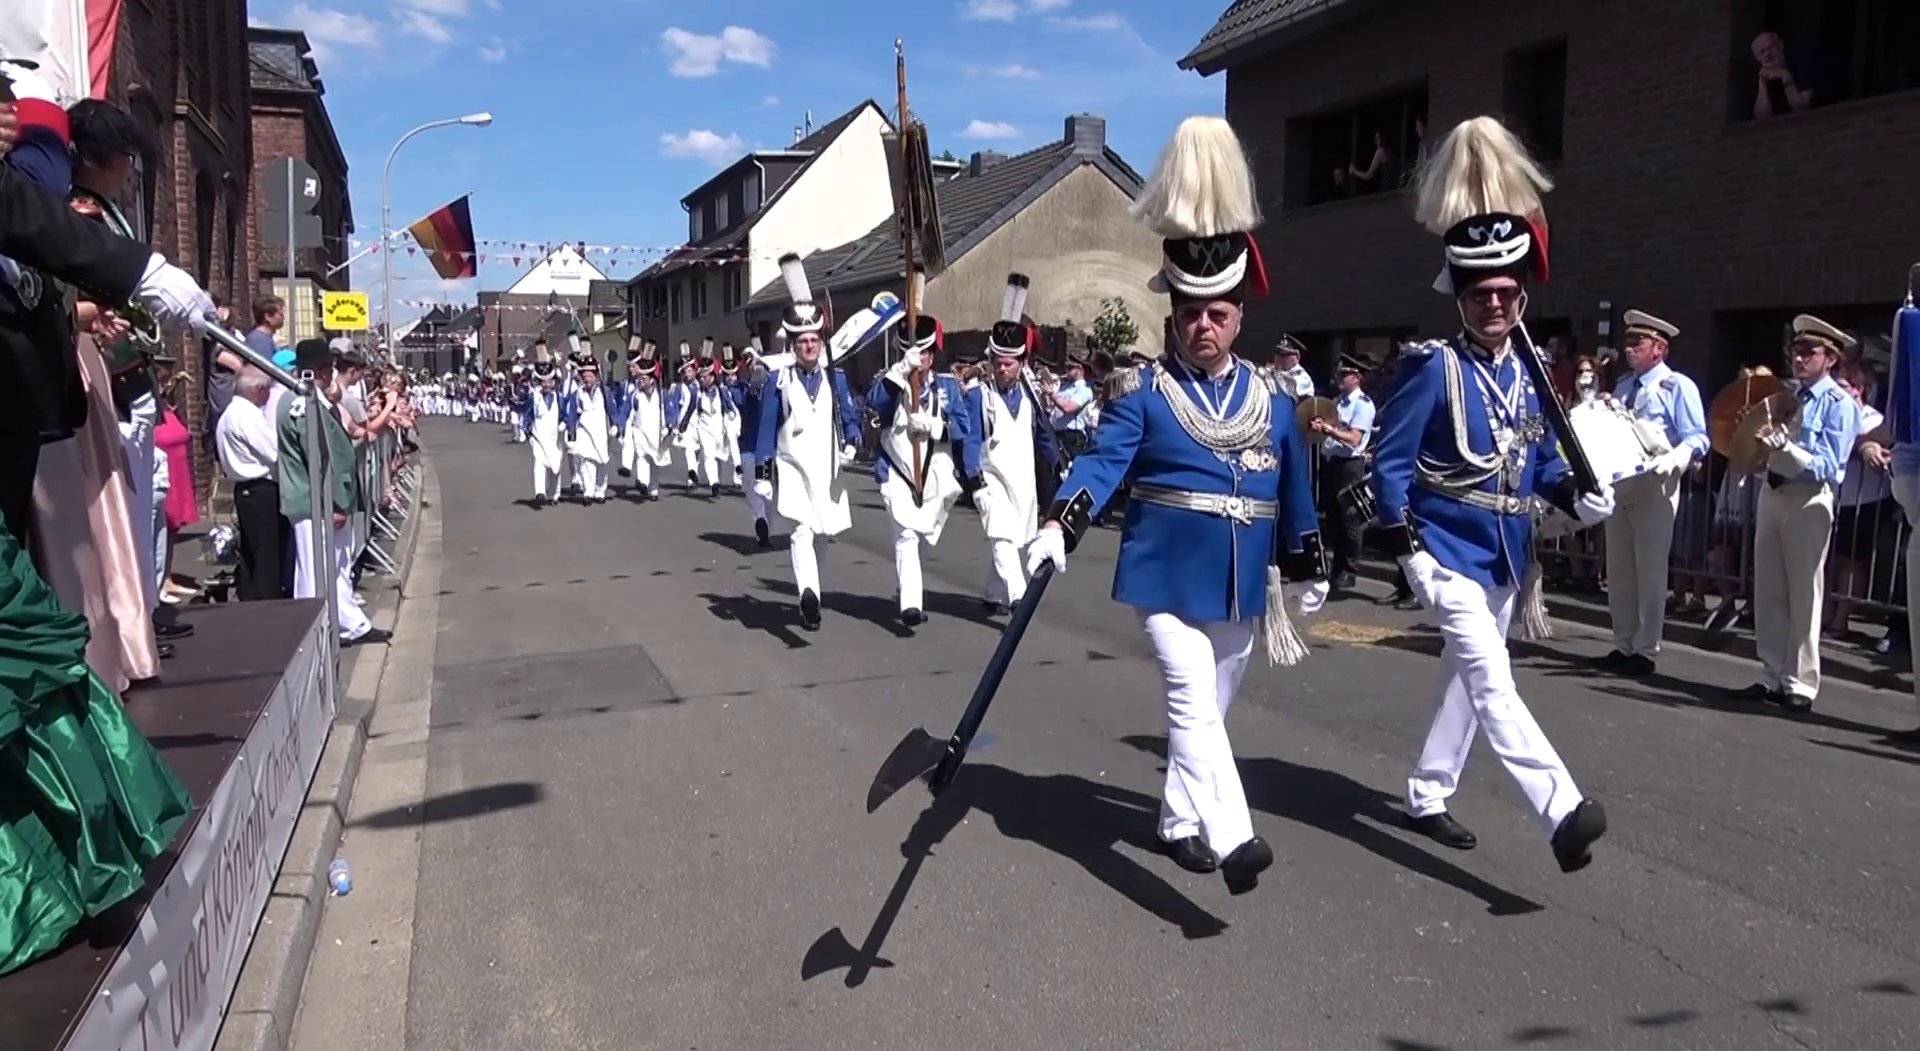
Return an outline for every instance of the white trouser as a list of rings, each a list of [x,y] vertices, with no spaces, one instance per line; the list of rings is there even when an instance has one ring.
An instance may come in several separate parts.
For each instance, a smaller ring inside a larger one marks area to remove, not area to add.
[[[1834,515],[1833,488],[1822,484],[1795,481],[1776,488],[1764,483],[1759,495],[1754,546],[1754,587],[1755,647],[1764,671],[1763,685],[1802,697],[1815,698],[1820,688],[1819,647],[1824,567]]]
[[[1024,595],[1029,580],[1020,553],[1020,545],[1010,539],[991,539],[990,544],[991,560],[985,592],[986,599],[991,602],[1003,602],[1009,605],[1017,604]]]
[[[924,609],[923,588],[920,554],[921,535],[913,530],[896,526],[896,533],[894,547],[900,611]]]
[[[790,538],[789,547],[797,595],[811,590],[818,597],[821,593],[817,549],[817,534],[805,524],[795,523]]]
[[[584,491],[583,467],[584,463],[581,457],[567,453],[562,455],[565,468],[566,485]]]
[[[1605,520],[1606,575],[1615,649],[1625,654],[1652,657],[1659,653],[1664,623],[1668,564],[1679,497],[1679,474],[1664,480],[1635,480],[1630,496],[1620,502],[1614,514]]]
[[[1444,686],[1418,762],[1408,781],[1408,803],[1415,817],[1443,813],[1464,768],[1477,730],[1481,731],[1550,833],[1582,798],[1568,770],[1518,694],[1507,646],[1507,634],[1516,594],[1511,586],[1488,590],[1469,577],[1440,568],[1435,571],[1431,606],[1438,618],[1444,644],[1442,658]]]
[[[353,557],[351,525],[337,529],[329,528],[337,626],[340,637],[347,640],[357,639],[371,629],[372,624],[354,598],[351,579]],[[296,547],[294,598],[317,598],[313,572],[313,521],[308,519],[292,523]]]
[[[609,465],[582,457],[576,459],[584,495],[588,499],[605,499],[608,490]]]
[[[710,487],[721,483],[722,477],[719,457],[703,443],[697,447],[697,457],[699,468],[699,479],[701,485]]]
[[[756,456],[751,453],[741,453],[741,476],[746,503],[751,517],[756,521],[768,519],[769,512],[765,498],[755,490],[754,477],[758,462]]]
[[[1217,856],[1224,857],[1253,837],[1251,818],[1224,721],[1251,657],[1256,621],[1189,622],[1172,613],[1143,613],[1143,624],[1160,666],[1166,703],[1168,747],[1167,769],[1158,832],[1167,843],[1198,835]]]
[[[128,511],[132,535],[136,540],[150,536],[154,517],[153,461],[155,453],[153,435],[157,412],[153,395],[148,393],[134,400],[132,411],[132,422],[119,424],[129,471]],[[152,543],[138,545],[137,551],[146,607],[152,610],[158,603]]]
[[[549,468],[539,456],[533,456],[533,473],[534,495],[536,499],[544,497],[549,500],[557,500],[560,489],[560,472]]]
[[[169,550],[169,541],[165,507],[169,490],[157,489],[154,493],[154,508],[150,525],[155,582],[162,595],[167,582],[167,565]]]
[[[1904,511],[1909,529],[1909,536],[1906,551],[1906,591],[1908,613],[1910,652],[1920,654],[1920,587],[1915,583],[1920,577],[1920,534],[1920,476],[1908,474],[1895,474],[1892,480],[1893,495]],[[1914,697],[1916,709],[1920,709],[1920,676],[1914,676]]]
[[[634,483],[641,488],[652,489],[654,463],[648,456],[638,455],[631,458],[630,470]]]

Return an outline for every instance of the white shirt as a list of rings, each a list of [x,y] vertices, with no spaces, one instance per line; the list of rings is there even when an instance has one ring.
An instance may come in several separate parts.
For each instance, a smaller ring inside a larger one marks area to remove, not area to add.
[[[218,461],[226,477],[237,483],[271,477],[277,465],[278,451],[275,430],[263,409],[244,397],[236,396],[217,421],[215,438]]]

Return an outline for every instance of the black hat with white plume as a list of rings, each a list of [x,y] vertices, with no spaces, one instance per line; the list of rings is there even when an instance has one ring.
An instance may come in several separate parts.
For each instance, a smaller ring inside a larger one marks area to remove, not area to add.
[[[1008,277],[1002,305],[1001,319],[993,325],[989,335],[988,349],[994,356],[1017,357],[1027,354],[1030,348],[1031,331],[1024,321],[1025,305],[1028,297],[1030,282],[1027,276],[1019,273],[1010,273]]]
[[[820,333],[826,325],[825,311],[814,301],[804,265],[799,255],[790,253],[781,257],[779,265],[790,303],[783,313],[782,327],[788,334],[794,336],[811,333]]]

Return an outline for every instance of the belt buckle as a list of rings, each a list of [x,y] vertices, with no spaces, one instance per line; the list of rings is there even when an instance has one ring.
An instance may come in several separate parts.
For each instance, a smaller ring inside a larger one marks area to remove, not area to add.
[[[1225,516],[1243,525],[1251,524],[1252,518],[1250,502],[1247,498],[1236,496],[1221,497],[1221,510]]]

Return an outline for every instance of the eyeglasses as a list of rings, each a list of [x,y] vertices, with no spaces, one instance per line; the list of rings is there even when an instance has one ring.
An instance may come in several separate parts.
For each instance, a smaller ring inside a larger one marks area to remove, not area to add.
[[[1523,293],[1523,289],[1516,286],[1509,288],[1495,287],[1491,288],[1481,287],[1470,289],[1466,295],[1477,306],[1490,306],[1498,302],[1504,304],[1515,304]]]

